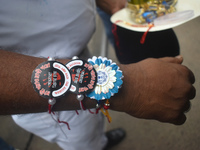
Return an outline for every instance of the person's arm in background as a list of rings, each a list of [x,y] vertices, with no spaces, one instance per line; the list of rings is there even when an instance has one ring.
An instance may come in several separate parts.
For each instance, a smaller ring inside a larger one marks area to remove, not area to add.
[[[125,7],[126,1],[128,0],[96,0],[96,2],[97,6],[103,10],[107,13],[111,15],[118,11],[119,10]]]
[[[164,58],[160,59],[147,59],[138,63],[126,65],[119,65],[124,74],[124,83],[118,94],[111,98],[111,109],[119,111],[125,112],[135,117],[149,119],[155,119],[159,121],[177,124],[183,124],[186,118],[185,117],[184,112],[189,105],[189,100],[195,97],[195,89],[192,85],[194,82],[194,77],[191,71],[181,64],[182,62],[182,58]],[[38,112],[43,112],[48,110],[48,104],[47,100],[39,96],[34,90],[31,83],[31,75],[36,66],[42,62],[46,61],[45,59],[37,58],[0,50],[0,71],[0,114],[6,115],[7,114],[29,113]],[[58,100],[54,107],[54,110],[74,110],[79,108],[79,104],[76,99],[76,95],[68,92],[65,97]],[[86,108],[90,108],[95,107],[95,101],[85,97],[85,102]],[[70,61],[68,60],[57,60],[63,63]]]
[[[180,48],[178,39],[173,29],[168,29],[160,31],[152,32],[148,32],[147,36],[146,37],[145,43],[141,44],[140,41],[143,36],[145,32],[140,32],[132,30],[127,29],[123,27],[117,26],[119,25],[114,26],[110,20],[112,14],[119,10],[123,8],[127,0],[96,0],[98,5],[97,10],[97,11],[103,22],[107,37],[108,37],[109,41],[113,47],[117,58],[120,63],[125,64],[135,63],[139,61],[143,60],[147,58],[153,58],[170,57],[174,57],[180,54]]]

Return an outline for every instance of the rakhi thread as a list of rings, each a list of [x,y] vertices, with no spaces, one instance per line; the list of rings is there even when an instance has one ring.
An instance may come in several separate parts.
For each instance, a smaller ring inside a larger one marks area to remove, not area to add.
[[[121,55],[122,53],[120,50],[120,46],[119,42],[120,44],[119,38],[117,34],[117,23],[123,23],[131,27],[148,27],[147,31],[145,32],[141,38],[140,43],[143,44],[145,43],[146,38],[147,34],[150,30],[153,26],[154,28],[154,24],[152,23],[147,24],[149,25],[138,25],[132,24],[128,22],[122,20],[117,20],[113,25],[113,27],[112,31],[116,42],[116,45]]]
[[[99,112],[100,109],[101,111],[101,107],[100,107],[96,109],[96,114],[100,113]]]
[[[94,56],[90,59],[88,59],[88,62],[92,64],[94,67],[97,73],[97,79],[98,77],[96,88],[91,92],[86,95],[92,99],[96,99],[97,100],[96,111],[96,115],[101,109],[101,111],[107,118],[110,123],[112,120],[108,112],[110,105],[108,98],[109,99],[116,93],[118,93],[118,90],[121,86],[123,82],[122,80],[123,76],[122,72],[119,68],[116,63],[112,62],[112,60],[108,59],[105,57],[98,57]],[[105,99],[107,99],[103,106],[102,108],[101,106],[101,102],[104,102]]]
[[[57,123],[59,123],[58,121],[59,119],[59,113],[58,112],[56,113],[57,112],[52,112],[51,115],[52,119]],[[63,130],[61,126],[58,124],[60,128],[61,131],[66,138],[67,140],[68,138],[66,134]],[[67,122],[68,126],[67,124],[68,130],[70,130],[69,125]],[[56,118],[54,118],[55,115]],[[63,122],[59,122],[61,123]],[[54,116],[53,117],[53,115],[54,115]]]
[[[71,130],[69,125],[70,124],[64,121],[60,121],[59,118],[57,119],[58,123],[63,123],[67,125],[69,131],[70,130]]]
[[[108,109],[110,108],[110,104],[108,99],[107,99],[105,104],[104,105],[102,109],[101,107],[101,111],[107,118],[109,123],[111,123],[112,119],[110,115],[109,114]]]
[[[86,108],[84,106],[82,101],[80,101],[80,106],[82,110],[86,110]]]
[[[50,115],[52,111],[51,112],[52,106],[53,105],[48,104],[48,111]]]
[[[109,114],[108,110],[101,109],[101,112],[106,116],[109,123],[111,123],[112,119],[110,115]]]
[[[76,109],[75,111],[78,116],[79,114],[79,113]]]
[[[89,108],[88,110],[91,114],[95,114],[96,113],[92,112]]]
[[[66,65],[66,67],[70,70],[72,78],[72,85],[70,89],[71,92],[77,94],[77,100],[79,101],[80,107],[81,110],[84,111],[86,110],[83,103],[84,97],[85,94],[93,90],[96,84],[97,80],[96,76],[97,76],[96,72],[92,65],[86,61],[78,58],[77,56],[74,56],[71,61],[69,61]],[[95,114],[90,110],[88,111],[92,114]],[[76,112],[78,111],[75,112],[78,114],[80,114]]]

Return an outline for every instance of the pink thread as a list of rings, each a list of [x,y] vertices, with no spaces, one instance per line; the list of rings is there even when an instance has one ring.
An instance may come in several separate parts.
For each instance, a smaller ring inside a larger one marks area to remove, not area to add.
[[[102,107],[100,107],[96,109],[96,114],[98,114],[98,113],[101,108]]]
[[[83,110],[86,110],[84,106],[83,107],[83,103],[84,102],[80,101],[81,106]]]
[[[95,114],[96,113],[92,112],[89,108],[88,110],[91,114]]]
[[[80,113],[76,110],[75,110],[77,114],[78,116],[79,114]]]
[[[63,121],[61,121],[58,119],[59,124],[60,123],[63,123],[67,125],[69,131],[70,130],[71,130],[68,123]]]
[[[52,111],[51,110],[52,105],[49,104],[48,107],[49,114],[51,114]]]

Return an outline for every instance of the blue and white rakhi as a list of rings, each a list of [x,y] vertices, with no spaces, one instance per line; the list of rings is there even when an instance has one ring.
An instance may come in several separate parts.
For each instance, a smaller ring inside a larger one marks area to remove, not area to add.
[[[85,94],[92,99],[96,99],[97,101],[97,110],[101,101],[107,99],[103,106],[104,110],[101,108],[102,113],[107,117],[109,122],[111,122],[111,118],[109,115],[107,110],[108,110],[110,105],[109,100],[116,92],[117,94],[119,89],[123,83],[122,79],[123,77],[123,76],[122,72],[116,64],[117,63],[112,62],[112,60],[108,59],[105,57],[99,57],[93,56],[92,58],[88,59],[88,62],[92,64],[94,67],[97,73],[97,83],[95,88],[92,92]]]

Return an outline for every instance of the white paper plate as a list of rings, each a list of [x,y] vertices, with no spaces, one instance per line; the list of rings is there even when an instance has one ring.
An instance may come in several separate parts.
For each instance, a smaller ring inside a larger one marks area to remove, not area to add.
[[[186,19],[176,23],[169,23],[165,25],[159,25],[155,26],[150,29],[150,32],[163,30],[175,27],[182,24],[187,22],[199,16],[200,16],[200,0],[178,0],[178,1],[175,7],[176,7],[178,13],[179,12],[189,10],[193,10],[194,12],[194,16],[190,18]],[[121,10],[112,15],[111,20],[112,23],[115,23],[120,26],[127,29],[135,31],[144,32],[146,32],[148,28],[149,27],[133,27],[122,22],[120,22],[116,23],[117,21],[121,20],[128,23],[135,25],[139,25],[138,24],[134,22],[131,18],[128,10],[126,9],[128,8],[125,8]]]

